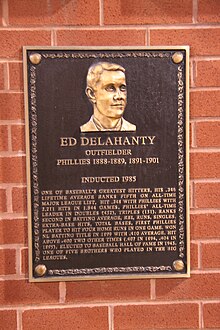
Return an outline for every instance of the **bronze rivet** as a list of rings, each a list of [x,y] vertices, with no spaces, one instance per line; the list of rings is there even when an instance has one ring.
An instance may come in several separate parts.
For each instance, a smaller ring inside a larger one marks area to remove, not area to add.
[[[40,63],[42,58],[40,54],[36,53],[35,54],[31,54],[29,57],[30,60],[32,64],[39,64]]]
[[[177,64],[181,62],[183,59],[183,54],[179,52],[177,52],[173,54],[172,57],[173,62]]]
[[[40,264],[36,266],[35,269],[35,273],[39,276],[44,276],[47,270],[46,266],[42,264]]]
[[[173,262],[173,266],[176,271],[182,271],[184,268],[184,264],[182,260],[176,260]]]

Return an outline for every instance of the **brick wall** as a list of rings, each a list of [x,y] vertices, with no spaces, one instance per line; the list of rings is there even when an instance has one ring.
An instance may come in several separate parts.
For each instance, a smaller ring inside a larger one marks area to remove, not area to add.
[[[220,182],[219,178],[220,116],[220,0],[37,0],[1,0],[0,5],[0,91],[0,260],[0,329],[9,330],[61,329],[102,330],[179,329],[220,329]],[[70,282],[30,284],[27,280],[27,222],[26,197],[23,82],[22,75],[22,45],[181,45],[191,46],[191,120],[191,233],[192,275],[190,279],[165,279]]]

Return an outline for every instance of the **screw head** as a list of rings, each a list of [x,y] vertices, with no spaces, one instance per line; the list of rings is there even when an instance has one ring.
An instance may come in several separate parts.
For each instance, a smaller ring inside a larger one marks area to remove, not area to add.
[[[175,260],[173,263],[173,268],[177,271],[182,271],[184,268],[184,264],[182,260]]]
[[[172,55],[172,59],[174,63],[179,64],[181,61],[182,63],[183,58],[183,54],[179,52],[177,52]]]
[[[42,264],[40,264],[36,266],[35,269],[35,273],[39,276],[44,276],[47,270],[46,266]]]
[[[40,54],[38,53],[34,53],[36,54],[31,54],[29,57],[30,60],[32,64],[36,64],[36,65],[40,63],[42,58]]]

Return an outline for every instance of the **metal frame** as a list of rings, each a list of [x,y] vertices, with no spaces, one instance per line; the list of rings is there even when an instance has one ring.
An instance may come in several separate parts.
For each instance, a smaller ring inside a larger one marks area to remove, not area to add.
[[[53,46],[25,46],[23,49],[24,77],[25,114],[26,136],[26,157],[27,179],[27,193],[28,215],[28,231],[29,253],[29,280],[32,282],[44,282],[63,281],[92,280],[103,280],[110,279],[108,280],[121,279],[139,279],[143,278],[147,279],[152,278],[179,278],[190,277],[190,233],[189,210],[189,46],[165,46],[137,47],[139,46],[131,47],[67,47],[59,46],[61,47]],[[185,134],[186,138],[186,152],[185,156],[186,170],[186,223],[187,240],[186,238],[187,249],[186,253],[187,257],[187,274],[160,274],[156,273],[143,275],[144,274],[132,275],[110,275],[100,276],[100,275],[72,277],[66,276],[65,278],[61,276],[55,276],[52,278],[42,278],[44,277],[35,278],[32,276],[33,272],[32,259],[33,255],[32,246],[32,234],[34,230],[32,220],[31,184],[31,173],[30,164],[31,160],[30,155],[30,145],[29,140],[30,136],[29,119],[29,108],[28,93],[27,62],[28,60],[27,55],[27,51],[39,51],[42,50],[48,50],[61,51],[70,50],[92,50],[96,51],[115,50],[136,50],[148,51],[157,50],[186,50],[186,77],[185,75],[186,87],[185,91],[186,95],[185,103],[186,105],[185,111],[186,123],[185,122],[186,128]]]

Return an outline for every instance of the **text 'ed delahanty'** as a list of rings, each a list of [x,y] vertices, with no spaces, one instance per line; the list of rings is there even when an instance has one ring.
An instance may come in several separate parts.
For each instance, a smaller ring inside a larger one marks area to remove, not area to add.
[[[78,144],[82,146],[117,146],[136,145],[145,145],[150,144],[150,145],[154,144],[154,139],[155,141],[156,136],[130,136],[132,137],[125,136],[121,136],[107,137],[105,138],[100,136],[98,137],[80,137],[80,138],[79,142],[76,138],[72,137],[61,137],[60,140],[60,146],[63,147],[72,147]]]

